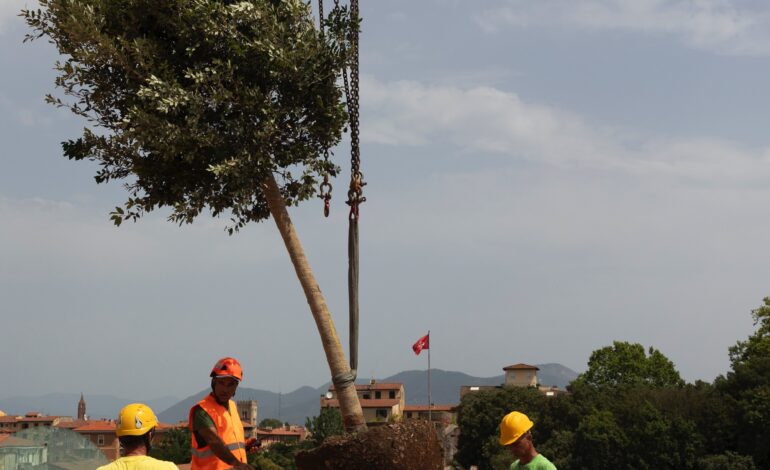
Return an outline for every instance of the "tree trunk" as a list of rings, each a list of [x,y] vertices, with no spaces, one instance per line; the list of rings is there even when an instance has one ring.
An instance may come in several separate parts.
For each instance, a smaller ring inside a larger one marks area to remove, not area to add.
[[[283,239],[306,297],[319,332],[332,377],[338,376],[351,372],[348,364],[327,305],[310,267],[299,239],[290,218],[283,198],[273,175],[261,183],[269,208]],[[361,406],[353,382],[336,390],[345,429],[349,432],[358,432],[367,430]]]

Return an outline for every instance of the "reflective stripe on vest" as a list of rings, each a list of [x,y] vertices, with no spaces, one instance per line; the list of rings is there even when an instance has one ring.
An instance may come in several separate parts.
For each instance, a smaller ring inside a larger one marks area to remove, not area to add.
[[[201,407],[213,419],[218,435],[225,445],[239,461],[246,463],[245,438],[242,424],[235,403],[231,400],[228,404],[228,410],[218,404],[212,395],[208,395],[196,405]],[[192,428],[195,406],[190,410],[189,421],[189,426],[192,436],[192,453],[191,470],[223,470],[232,468],[232,465],[227,464],[215,456],[209,445],[199,448]]]
[[[204,458],[209,457],[214,455],[213,451],[208,447],[204,447],[203,450],[192,448],[192,454],[199,458]],[[233,443],[226,446],[229,450],[233,451],[239,449],[245,449],[245,442],[240,442],[236,443]]]

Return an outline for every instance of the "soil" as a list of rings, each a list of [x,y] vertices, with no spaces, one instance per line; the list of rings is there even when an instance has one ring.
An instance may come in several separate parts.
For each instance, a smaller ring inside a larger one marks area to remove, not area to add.
[[[443,455],[436,431],[427,421],[416,420],[401,423],[384,425],[370,428],[367,432],[355,435],[335,436],[328,439],[319,447],[297,454],[296,459],[297,470],[394,470],[439,470],[443,468]]]

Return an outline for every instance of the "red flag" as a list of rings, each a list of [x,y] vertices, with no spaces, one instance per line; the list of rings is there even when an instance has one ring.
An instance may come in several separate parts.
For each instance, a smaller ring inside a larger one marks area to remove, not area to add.
[[[429,349],[429,334],[420,338],[412,347],[412,348],[416,355],[419,355],[422,350],[425,349]]]

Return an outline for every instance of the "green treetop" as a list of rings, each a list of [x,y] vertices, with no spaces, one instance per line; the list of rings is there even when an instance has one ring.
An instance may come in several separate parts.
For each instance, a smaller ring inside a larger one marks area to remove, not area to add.
[[[64,57],[55,67],[59,74],[55,83],[70,99],[66,101],[49,95],[47,100],[86,118],[93,127],[85,129],[81,137],[63,143],[64,155],[73,160],[93,160],[100,165],[95,181],[126,180],[129,199],[111,215],[116,224],[163,206],[171,207],[170,221],[189,223],[207,207],[215,216],[230,210],[234,230],[270,215],[260,184],[275,172],[283,177],[281,192],[289,205],[313,196],[320,174],[336,175],[337,167],[323,158],[324,151],[338,143],[347,118],[338,79],[346,59],[346,34],[350,22],[345,9],[334,10],[328,19],[326,35],[314,26],[308,2],[297,0],[40,0],[41,10],[22,11],[33,32],[27,39],[46,36]]]
[[[615,341],[612,346],[607,346],[594,351],[591,355],[588,362],[588,370],[575,379],[579,382],[594,386],[643,385],[648,385],[657,387],[674,386],[679,386],[684,384],[672,361],[659,351],[650,347],[646,354],[644,348],[641,344]]]

